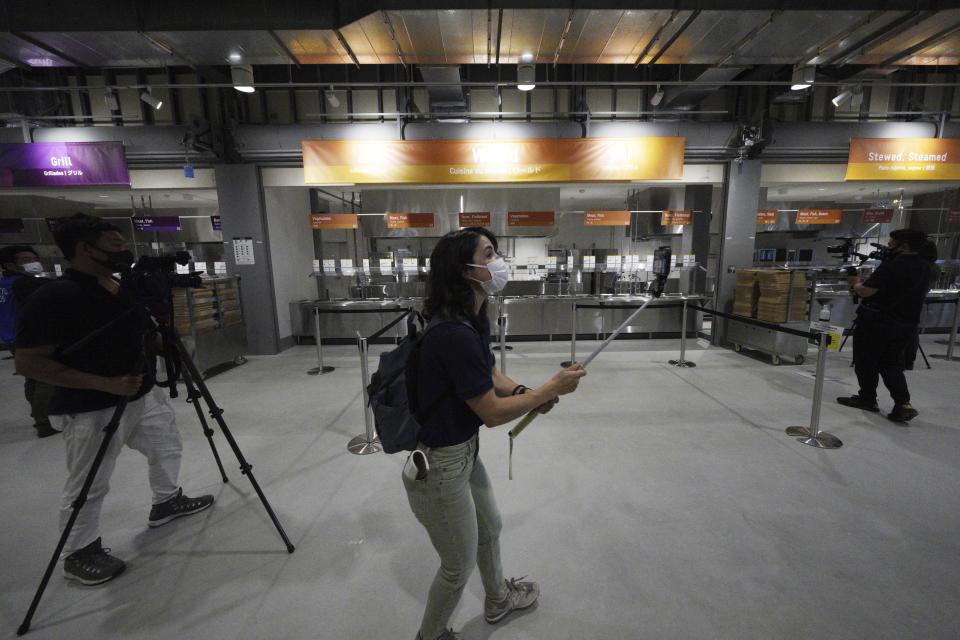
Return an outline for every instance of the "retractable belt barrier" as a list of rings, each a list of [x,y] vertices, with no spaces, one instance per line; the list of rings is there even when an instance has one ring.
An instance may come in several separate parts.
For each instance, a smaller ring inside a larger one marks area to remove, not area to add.
[[[823,449],[836,449],[842,446],[842,441],[827,432],[821,431],[819,425],[824,377],[828,349],[832,339],[830,334],[821,332],[800,330],[781,326],[777,324],[718,311],[697,305],[696,309],[705,313],[768,329],[817,341],[818,347],[815,382],[809,426],[791,426],[786,429],[787,435],[795,438],[799,441],[810,446]]]
[[[925,304],[953,304],[955,308],[951,326],[950,335],[946,354],[942,355],[933,353],[931,357],[943,359],[950,361],[954,360],[953,353],[958,330],[958,317],[960,310],[960,297],[945,299],[928,299]]]
[[[362,402],[364,416],[365,432],[351,439],[348,444],[348,451],[357,455],[368,455],[382,451],[379,441],[374,430],[374,426],[370,408],[367,387],[370,382],[368,357],[369,351],[369,342],[382,336],[409,315],[414,312],[414,308],[400,307],[391,307],[391,308],[371,310],[354,310],[348,311],[353,313],[376,312],[402,312],[399,316],[368,337],[364,337],[357,331],[357,341],[360,357],[360,363]]]

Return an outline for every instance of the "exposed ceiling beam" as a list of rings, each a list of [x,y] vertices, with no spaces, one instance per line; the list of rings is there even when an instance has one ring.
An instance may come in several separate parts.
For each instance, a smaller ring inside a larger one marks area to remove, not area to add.
[[[556,67],[558,63],[559,57],[567,36],[571,28],[574,14],[574,9],[570,9],[566,23],[553,57],[553,66]]]
[[[67,62],[76,67],[86,68],[90,65],[60,50],[37,39],[26,33],[18,31],[12,31],[12,35],[42,50]]]
[[[401,64],[405,68],[408,66],[397,38],[396,33],[391,20],[387,11],[381,11],[382,17],[387,30]]]
[[[767,18],[760,24],[755,27],[733,46],[729,52],[716,62],[715,66],[722,66],[731,59],[750,42],[758,35],[768,27],[781,12],[777,10],[771,12]]]
[[[701,13],[701,9],[695,9],[687,18],[684,22],[657,53],[648,63],[651,65],[655,64],[680,36],[694,21]]]
[[[289,62],[299,68],[301,66],[299,61],[283,40],[279,36],[274,30],[267,30],[267,32],[278,46],[283,51]]]
[[[635,64],[635,68],[642,64],[643,60],[649,53],[654,45],[660,38],[663,32],[668,25],[671,24],[678,14],[678,10],[673,10],[657,30],[653,36],[648,42],[637,58]]]
[[[352,50],[345,38],[339,29],[334,29],[333,31],[339,42],[342,47],[348,55],[352,61],[355,66],[359,68],[360,64],[355,54]]]
[[[905,15],[878,29],[849,47],[822,62],[817,66],[825,66],[845,62],[856,53],[881,43],[909,28],[925,20],[936,12],[930,11],[911,11]]]
[[[492,59],[492,8],[488,4],[487,13],[487,49],[486,62],[488,69],[491,65]]]
[[[851,25],[847,28],[825,40],[819,43],[806,51],[804,57],[797,61],[795,66],[805,66],[813,64],[819,64],[818,58],[826,51],[837,45],[857,31],[867,25],[879,19],[886,14],[884,11],[874,11],[864,18]]]
[[[877,65],[881,67],[887,66],[921,51],[934,45],[960,30],[960,23],[944,29],[915,45],[884,60]]]
[[[501,40],[502,35],[503,13],[503,7],[498,10],[498,21],[497,36],[496,45],[495,64],[498,65],[500,64],[500,60]]]

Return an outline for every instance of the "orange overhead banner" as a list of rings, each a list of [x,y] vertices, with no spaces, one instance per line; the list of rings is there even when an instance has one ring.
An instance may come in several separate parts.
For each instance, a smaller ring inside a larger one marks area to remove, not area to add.
[[[663,211],[661,217],[661,225],[665,226],[684,225],[692,224],[692,211],[688,210],[683,211]]]
[[[863,139],[854,137],[850,143],[846,180],[960,180],[960,139],[916,138]]]
[[[629,226],[631,219],[631,211],[586,211],[584,217],[584,226]]]
[[[683,174],[685,137],[635,137],[631,138],[576,138],[572,139],[375,141],[371,140],[306,140],[302,142],[305,182],[311,184],[440,184],[448,183],[577,182],[681,179]]]
[[[797,213],[795,224],[839,224],[842,220],[842,209],[800,209]]]
[[[881,208],[879,209],[865,209],[862,213],[862,223],[891,223],[893,216],[893,209],[885,208]]]
[[[355,214],[344,214],[310,213],[310,219],[311,227],[316,230],[354,229],[358,229],[358,216]]]
[[[388,229],[420,228],[429,228],[434,226],[434,213],[386,213],[387,225]]]
[[[775,224],[776,222],[778,211],[777,209],[761,209],[757,211],[756,222],[758,225]]]
[[[488,227],[491,223],[491,214],[488,212],[464,212],[459,214],[459,227],[463,228],[468,227]]]
[[[524,212],[508,212],[508,226],[513,227],[538,227],[553,226],[555,223],[555,211],[526,211]]]

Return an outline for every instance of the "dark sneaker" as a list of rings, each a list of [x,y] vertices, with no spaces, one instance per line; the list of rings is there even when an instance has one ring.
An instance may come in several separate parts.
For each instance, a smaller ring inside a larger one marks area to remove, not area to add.
[[[71,554],[64,559],[64,578],[74,580],[90,586],[101,584],[111,580],[119,575],[126,569],[125,562],[109,554],[110,549],[101,547],[101,537],[87,546]]]
[[[864,401],[858,394],[853,396],[845,397],[838,397],[837,402],[842,405],[853,408],[856,408],[872,412],[879,412],[879,408],[876,400],[870,401]]]
[[[45,438],[59,434],[60,432],[52,428],[49,423],[38,423],[34,425],[35,430],[36,428],[38,438]]]
[[[461,640],[462,636],[458,633],[454,632],[453,629],[446,629],[439,635],[433,640]],[[423,640],[422,635],[418,632],[416,639],[419,640]]]
[[[918,416],[918,411],[913,408],[911,404],[907,403],[895,405],[893,409],[887,416],[890,421],[906,423]]]
[[[194,514],[211,506],[214,501],[213,495],[206,495],[195,498],[184,496],[181,488],[175,496],[162,503],[153,506],[150,513],[148,523],[150,527],[158,527],[180,517]]]
[[[484,616],[486,621],[491,624],[497,623],[514,610],[523,610],[533,605],[538,599],[540,592],[538,584],[534,582],[521,582],[525,576],[520,578],[512,578],[506,581],[508,592],[506,598],[498,603],[486,598],[484,608]]]

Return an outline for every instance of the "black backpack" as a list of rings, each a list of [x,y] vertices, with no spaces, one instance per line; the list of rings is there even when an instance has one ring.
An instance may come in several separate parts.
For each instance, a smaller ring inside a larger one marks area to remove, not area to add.
[[[422,314],[413,312],[407,322],[407,336],[403,338],[396,348],[380,355],[378,369],[372,376],[367,389],[369,403],[373,413],[375,428],[384,452],[389,454],[417,449],[423,427],[416,414],[422,419],[431,414],[452,391],[446,393],[424,411],[419,411],[416,385],[420,348],[425,335],[435,327],[450,320],[435,318],[425,324]],[[469,322],[462,322],[475,330]]]

